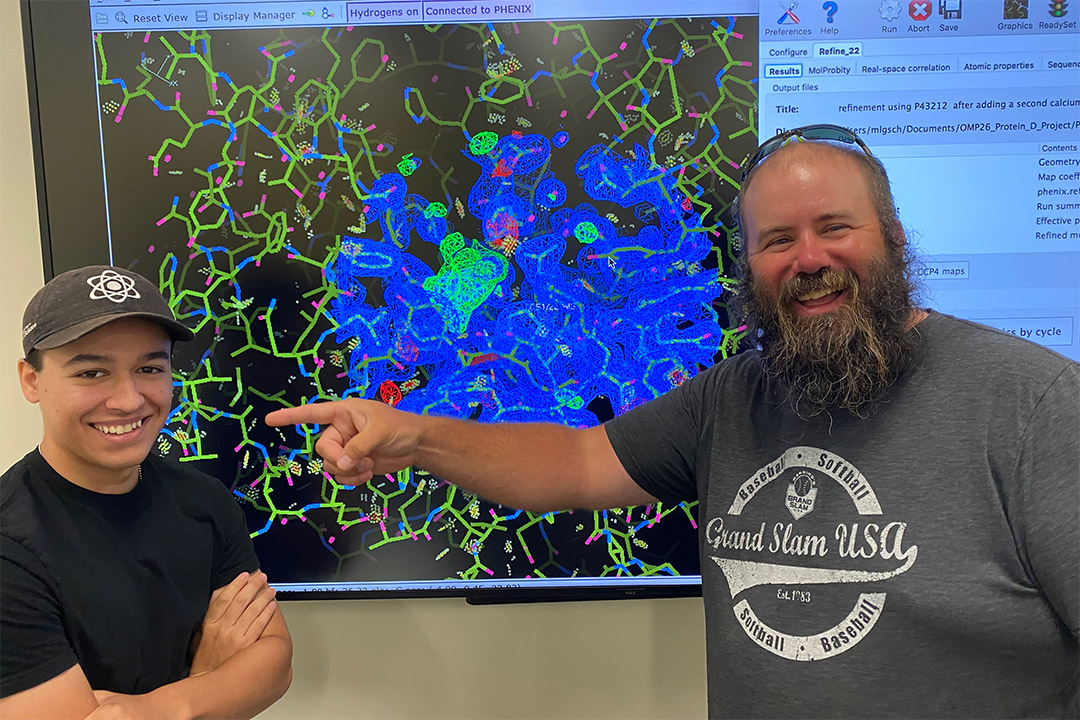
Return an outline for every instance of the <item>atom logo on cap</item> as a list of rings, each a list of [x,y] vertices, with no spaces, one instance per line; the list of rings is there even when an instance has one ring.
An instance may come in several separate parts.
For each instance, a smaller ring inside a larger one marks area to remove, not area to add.
[[[135,282],[133,278],[119,274],[113,270],[109,269],[96,276],[87,279],[87,282],[92,288],[89,298],[93,300],[100,299],[107,299],[115,303],[121,303],[128,298],[137,299],[141,297],[139,293],[135,288]]]

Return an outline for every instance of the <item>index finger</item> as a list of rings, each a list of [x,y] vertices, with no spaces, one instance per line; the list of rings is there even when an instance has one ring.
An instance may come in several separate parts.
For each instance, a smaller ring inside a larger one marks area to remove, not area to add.
[[[271,426],[281,426],[312,423],[325,424],[331,424],[335,420],[340,420],[348,417],[348,412],[340,407],[337,402],[324,402],[274,410],[266,415],[265,422]]]

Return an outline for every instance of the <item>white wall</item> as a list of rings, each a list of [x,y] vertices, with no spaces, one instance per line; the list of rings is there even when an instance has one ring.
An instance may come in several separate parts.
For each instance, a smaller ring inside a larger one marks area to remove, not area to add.
[[[703,612],[700,599],[651,600],[473,607],[460,600],[295,601],[282,607],[294,638],[294,683],[283,700],[263,714],[261,718],[632,718],[705,717]],[[0,45],[3,109],[0,119],[0,199],[0,257],[4,258],[0,278],[0,468],[11,465],[40,439],[40,418],[19,392],[13,365],[21,355],[19,328],[23,306],[43,282],[40,252],[18,5],[14,0],[0,0],[0,27],[7,28],[7,41]]]

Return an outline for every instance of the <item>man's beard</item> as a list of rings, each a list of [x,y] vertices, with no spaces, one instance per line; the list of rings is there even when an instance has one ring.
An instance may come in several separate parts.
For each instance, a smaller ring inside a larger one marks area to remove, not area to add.
[[[763,367],[768,375],[780,381],[795,411],[805,418],[829,409],[844,409],[860,417],[866,416],[870,404],[881,398],[910,360],[915,339],[906,326],[911,320],[913,287],[906,271],[908,263],[903,250],[889,250],[885,258],[874,263],[861,282],[851,270],[826,268],[812,275],[800,274],[785,282],[774,300],[752,275],[748,263],[742,263],[747,288],[736,303],[748,323],[751,339],[756,336],[763,353]],[[795,298],[809,292],[845,289],[850,293],[846,302],[832,312],[810,317],[800,316],[791,308]]]

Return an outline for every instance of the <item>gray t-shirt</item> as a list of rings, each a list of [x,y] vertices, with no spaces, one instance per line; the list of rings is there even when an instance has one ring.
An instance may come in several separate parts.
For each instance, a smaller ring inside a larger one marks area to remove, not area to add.
[[[711,717],[1076,717],[1078,713],[1078,606],[1080,591],[1080,365],[1046,349],[974,323],[933,313],[915,328],[921,338],[915,361],[865,420],[840,411],[803,420],[793,415],[761,372],[757,353],[746,353],[713,366],[667,394],[608,423],[607,433],[625,469],[644,489],[663,500],[698,500]]]

